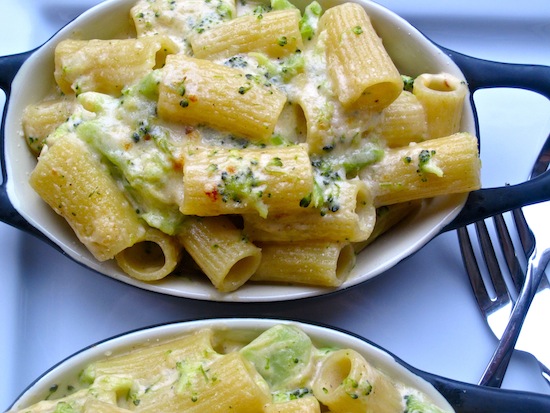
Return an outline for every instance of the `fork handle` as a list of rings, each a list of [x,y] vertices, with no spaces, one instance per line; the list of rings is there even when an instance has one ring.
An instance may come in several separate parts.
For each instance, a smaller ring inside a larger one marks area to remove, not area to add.
[[[479,124],[473,98],[473,92],[480,89],[507,87],[524,89],[541,94],[550,100],[550,66],[503,63],[476,58],[456,52],[438,45],[438,47],[456,63],[464,75],[472,92],[470,97],[475,119],[477,137],[479,134]],[[482,219],[527,205],[550,199],[550,171],[542,174],[537,178],[515,185],[493,188],[484,188],[470,193],[463,209],[453,221],[443,228],[442,232],[456,229]]]
[[[525,281],[514,306],[509,320],[496,349],[480,380],[479,384],[484,386],[499,387],[502,381],[510,360],[529,308],[536,293],[539,285],[545,273],[545,269],[550,259],[550,249],[538,251],[535,245],[535,249],[529,260]]]

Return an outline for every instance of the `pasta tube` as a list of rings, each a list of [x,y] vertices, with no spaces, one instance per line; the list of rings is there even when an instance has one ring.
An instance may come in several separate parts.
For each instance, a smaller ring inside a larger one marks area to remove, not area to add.
[[[376,210],[376,223],[372,232],[368,239],[362,242],[353,243],[355,253],[357,254],[389,230],[419,209],[421,202],[417,200],[406,202],[381,207]]]
[[[44,145],[47,137],[59,126],[66,121],[73,112],[76,102],[73,96],[66,96],[61,98],[46,100],[26,107],[23,113],[22,124],[24,135],[28,145],[34,155],[38,156]]]
[[[295,399],[284,402],[274,403],[267,404],[264,408],[264,413],[321,413],[321,409],[320,405],[318,401],[315,397],[311,396],[305,396],[300,398]]]
[[[159,87],[158,113],[160,118],[192,125],[204,124],[259,142],[263,142],[270,138],[278,118],[286,101],[286,95],[269,83],[263,83],[237,69],[224,66],[205,60],[192,58],[179,54],[167,56],[163,79]]]
[[[363,7],[355,3],[345,3],[328,9],[321,18],[320,23],[321,27],[326,30],[326,53],[329,74],[340,102],[346,107],[353,106],[365,107],[376,110],[381,110],[386,107],[398,97],[403,87],[403,82],[401,76],[387,52],[372,25],[369,17]]]
[[[132,206],[125,197],[105,167],[87,145],[72,133],[66,133],[56,138],[54,144],[41,154],[37,164],[30,177],[30,184],[43,200],[51,206],[54,211],[65,218],[79,239],[100,262],[113,258],[119,253],[142,239],[146,230]]]
[[[419,142],[428,138],[428,126],[425,111],[419,99],[413,94],[407,91],[403,91],[396,100],[386,107],[382,113],[382,120],[376,131],[389,147],[396,147],[408,145],[411,142]]]
[[[203,31],[224,21],[234,18],[236,14],[235,0],[206,1],[202,0],[138,0],[132,8],[130,14],[135,26],[138,38],[149,36],[166,36],[177,45],[179,53],[191,54],[191,48],[189,44],[189,38],[195,33]]]
[[[194,369],[186,368],[186,364],[180,364],[181,373],[177,382],[155,391],[146,392],[140,398],[139,411],[144,413],[149,412],[173,412],[200,413],[204,412],[223,413],[230,411],[245,413],[255,413],[263,411],[263,407],[270,399],[268,386],[252,365],[237,352],[233,352],[223,356],[212,363],[206,371],[198,367]]]
[[[385,157],[379,162],[364,170],[361,175],[373,192],[375,206],[389,205],[424,198],[430,198],[438,195],[468,192],[480,188],[480,162],[478,148],[478,143],[476,137],[468,133],[458,133],[450,136],[412,144],[408,146],[388,150]]]
[[[184,192],[183,201],[180,207],[181,212],[186,215],[213,216],[225,214],[233,214],[256,213],[265,218],[270,212],[300,210],[300,201],[313,190],[313,175],[311,163],[305,145],[295,145],[283,147],[270,147],[263,149],[232,149],[199,145],[189,145],[184,154]]]
[[[269,57],[278,58],[286,56],[303,48],[302,38],[299,27],[300,13],[298,9],[294,8],[253,15],[244,15],[224,23],[215,26],[192,37],[190,41],[195,58],[210,58],[230,57],[240,53],[257,52],[266,53]]]
[[[192,362],[201,360],[205,357],[213,357],[217,355],[212,347],[212,330],[204,329],[178,338],[165,341],[159,344],[144,346],[131,352],[119,354],[92,363],[81,373],[81,379],[85,382],[92,383],[101,376],[115,375],[131,377],[145,387],[149,387],[159,381],[166,370],[174,367],[178,361],[185,360]]]
[[[266,219],[254,214],[244,215],[245,233],[254,241],[295,241],[314,240],[349,241],[354,242],[366,240],[372,232],[375,222],[376,213],[367,187],[360,179],[350,181],[342,181],[337,184],[339,195],[337,200],[338,210],[334,212],[329,211],[322,215],[318,208],[306,208],[290,213],[283,212],[271,215]]]
[[[321,403],[329,407],[331,412],[354,413],[374,412],[381,413],[399,413],[403,411],[399,392],[389,378],[367,362],[362,355],[351,349],[345,349],[336,351],[328,356],[323,362],[319,372],[312,385],[313,393]]]
[[[179,263],[181,256],[181,246],[175,238],[153,228],[149,228],[143,238],[132,246],[122,251],[115,256],[117,263],[122,270],[130,276],[143,281],[155,281],[163,278],[172,273]]]
[[[162,66],[167,54],[175,51],[175,47],[169,39],[159,36],[140,39],[86,40],[76,40],[68,39],[59,43],[55,50],[55,80],[64,94],[78,94],[88,91],[94,91],[108,94],[119,95],[123,88],[132,84],[139,80],[154,68]]]
[[[256,270],[260,263],[261,255],[261,250],[249,241],[244,235],[240,229],[236,228],[228,217],[189,218],[177,237],[186,250],[219,291],[226,292],[234,291],[245,283]]]
[[[355,264],[355,255],[351,244],[327,241],[304,241],[302,242],[273,242],[257,243],[262,249],[262,258],[259,268],[251,278],[252,281],[258,281],[281,282],[299,284],[307,284],[331,287],[340,286]]]
[[[117,406],[116,404],[107,403],[94,399],[88,399],[84,404],[82,409],[82,413],[129,413],[132,411]]]
[[[459,131],[463,108],[464,99],[467,93],[468,89],[465,82],[447,73],[441,73],[439,74],[422,74],[415,79],[413,86],[413,92],[424,108],[426,115],[428,126],[428,134],[431,139],[447,136],[455,133]]]

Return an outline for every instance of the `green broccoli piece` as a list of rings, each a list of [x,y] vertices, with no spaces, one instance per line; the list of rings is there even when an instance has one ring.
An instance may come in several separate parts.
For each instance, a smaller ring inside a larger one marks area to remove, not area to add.
[[[277,64],[269,58],[265,53],[253,52],[248,54],[257,60],[259,66],[263,66],[267,72],[267,74],[270,78],[279,76],[283,82],[288,82],[295,76],[303,71],[305,62],[303,56],[299,52],[292,54]]]
[[[70,404],[64,401],[59,401],[61,402],[57,403],[56,407],[53,413],[77,413],[77,410]]]
[[[295,76],[303,71],[304,67],[305,61],[301,53],[296,53],[291,55],[283,61],[280,67],[280,74],[283,81],[287,82],[291,80]]]
[[[137,87],[139,93],[148,99],[153,100],[157,100],[159,92],[159,86],[161,79],[161,70],[154,70],[145,76],[139,83]]]
[[[444,413],[446,412],[433,404],[415,395],[411,394],[406,396],[405,395],[406,405],[406,409],[404,413]]]
[[[433,157],[435,156],[436,152],[435,150],[422,150],[419,154],[418,170],[420,174],[424,174],[429,173],[433,174],[439,177],[443,177],[443,170],[436,165],[433,161]]]
[[[299,25],[300,30],[303,40],[312,40],[315,34],[317,27],[319,19],[322,13],[322,6],[316,1],[314,1],[305,8],[303,16],[300,20]]]
[[[273,10],[277,10],[294,9],[297,7],[289,1],[287,0],[271,0],[271,7]]]
[[[373,144],[371,145],[365,145],[353,151],[343,159],[342,165],[347,175],[352,175],[356,174],[363,168],[378,161],[383,157],[384,153],[383,149]]]
[[[403,90],[413,93],[413,87],[415,79],[412,77],[405,75],[401,75],[403,82],[404,85]]]
[[[280,324],[267,330],[240,350],[243,357],[250,361],[272,389],[277,390],[298,387],[302,384],[299,379],[307,372],[312,359],[313,345],[309,337],[299,329],[293,326]]]

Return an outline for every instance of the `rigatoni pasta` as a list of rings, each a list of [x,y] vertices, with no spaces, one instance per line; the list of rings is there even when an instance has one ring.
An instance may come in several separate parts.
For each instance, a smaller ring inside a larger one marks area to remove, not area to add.
[[[139,39],[87,40],[76,40],[68,39],[59,43],[55,50],[55,69],[54,76],[59,87],[64,94],[78,94],[88,91],[93,91],[116,95],[121,93],[122,89],[140,79],[155,68],[163,65],[165,56],[175,50],[173,43],[167,38],[156,36]]]
[[[30,184],[34,189],[57,213],[65,218],[81,241],[100,262],[111,259],[124,250],[131,247],[145,235],[146,227],[139,219],[134,209],[118,188],[116,182],[109,176],[99,158],[88,148],[86,144],[72,133],[68,132],[59,136],[41,155],[36,167],[30,177]]]
[[[225,292],[233,291],[244,284],[256,272],[261,260],[261,249],[248,240],[247,236],[226,216],[218,216],[214,217],[189,217],[177,237],[179,241],[216,288],[220,291]]]
[[[453,76],[445,73],[437,74],[423,74],[419,76],[414,80],[413,93],[420,102],[424,108],[427,120],[429,138],[437,138],[447,136],[459,132],[464,99],[468,90],[465,82],[460,80]]]
[[[423,198],[429,198],[446,193],[459,193],[468,192],[478,187],[480,178],[479,176],[480,164],[478,153],[477,138],[467,133],[460,133],[448,136],[419,143],[414,143],[408,146],[388,150],[383,160],[374,166],[364,175],[364,179],[372,182],[374,201],[376,206],[390,205]]]
[[[192,58],[180,54],[168,56],[163,72],[163,78],[159,88],[158,112],[161,119],[195,125],[203,123],[257,141],[263,142],[270,138],[278,118],[286,101],[286,96],[272,85],[247,75],[239,70],[219,65],[206,60]]]
[[[424,107],[415,94],[404,90],[391,104],[384,109],[382,113],[383,119],[377,127],[377,132],[385,141],[389,148],[405,146],[412,142],[419,142],[428,139],[428,119]]]
[[[262,258],[258,268],[251,278],[252,281],[269,282],[285,282],[290,279],[296,284],[315,285],[329,287],[336,287],[341,285],[355,264],[355,256],[353,248],[349,242],[322,241],[308,240],[309,241],[267,242],[259,242],[262,249]]]
[[[43,199],[70,224],[77,236],[98,260],[114,259],[123,273],[143,282],[157,282],[174,273],[194,278],[199,274],[220,293],[230,293],[248,283],[292,283],[339,288],[352,273],[357,253],[408,214],[421,199],[477,189],[480,185],[477,138],[459,130],[467,87],[463,81],[447,73],[423,73],[411,79],[398,71],[364,8],[349,2],[325,10],[315,1],[302,10],[287,1],[263,0],[252,5],[226,0],[137,0],[130,12],[136,35],[121,34],[117,39],[65,39],[57,45],[54,59],[56,87],[52,94],[27,108],[22,121],[25,140],[38,159],[30,184]],[[385,207],[396,213],[382,216]]]
[[[245,15],[216,26],[211,29],[195,34],[190,41],[194,56],[198,58],[204,58],[229,57],[244,53],[256,52],[265,53],[270,57],[279,58],[292,54],[303,47],[302,37],[299,29],[300,13],[298,9],[275,10],[269,13],[254,15]]]
[[[320,20],[326,31],[326,49],[328,70],[339,100],[344,106],[365,106],[369,108],[380,110],[386,107],[398,97],[403,87],[403,81],[398,71],[383,45],[372,25],[369,17],[360,5],[353,3],[345,3],[327,10]]]
[[[313,189],[314,183],[311,163],[305,145],[293,145],[284,147],[232,149],[228,149],[203,145],[189,145],[184,151],[184,195],[180,210],[186,215],[215,216],[225,214],[257,214],[263,218],[282,211],[300,211],[303,207],[299,204]]]
[[[317,413],[329,411],[335,413],[371,412],[396,413],[415,411],[446,413],[440,406],[445,404],[441,400],[434,402],[428,394],[415,386],[416,380],[406,382],[393,370],[385,372],[386,363],[341,345],[315,340],[298,326],[290,323],[277,323],[264,330],[248,328],[243,330],[228,329],[223,322],[220,327],[198,328],[173,336],[136,344],[130,349],[122,349],[90,362],[70,386],[53,387],[47,399],[8,413],[57,413],[68,410],[73,413],[96,412],[155,412]]]

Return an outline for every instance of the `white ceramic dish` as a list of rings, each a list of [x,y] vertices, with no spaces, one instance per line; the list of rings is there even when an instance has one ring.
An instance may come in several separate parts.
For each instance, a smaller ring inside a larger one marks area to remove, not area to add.
[[[486,412],[508,411],[519,406],[526,408],[541,408],[550,406],[550,398],[540,395],[479,387],[430,375],[412,368],[386,351],[362,338],[346,332],[327,327],[294,321],[274,319],[233,318],[199,320],[161,325],[128,333],[91,346],[71,356],[38,378],[10,407],[14,410],[23,408],[46,398],[54,385],[61,387],[75,382],[82,369],[90,363],[109,355],[125,351],[145,343],[155,342],[191,332],[203,328],[211,328],[224,334],[243,340],[250,340],[260,333],[277,324],[284,323],[292,323],[300,328],[311,337],[316,346],[332,346],[340,348],[351,348],[359,352],[374,365],[396,380],[422,391],[439,407],[448,411],[472,412],[479,408]]]
[[[156,283],[143,283],[124,274],[113,261],[102,263],[98,262],[77,239],[66,223],[43,203],[28,184],[28,175],[35,165],[35,160],[20,137],[20,118],[24,107],[45,95],[52,81],[54,47],[60,40],[71,37],[88,38],[110,38],[124,30],[130,8],[135,0],[111,0],[100,4],[82,15],[65,27],[43,46],[29,55],[14,56],[3,61],[1,66],[6,67],[4,76],[17,72],[10,89],[8,79],[2,82],[9,97],[7,112],[4,121],[4,142],[5,176],[0,195],[0,219],[15,226],[36,234],[79,263],[100,273],[134,286],[164,294],[204,300],[246,302],[280,301],[321,295],[335,291],[331,289],[303,286],[247,284],[236,292],[225,294],[217,292],[207,280],[194,277],[168,277]],[[479,207],[478,202],[487,200],[484,194],[473,199],[463,211],[467,195],[442,196],[426,202],[420,210],[370,246],[358,256],[357,264],[349,277],[338,290],[342,290],[371,279],[387,270],[422,247],[450,224],[461,211],[471,212],[475,218],[491,212],[491,208]],[[432,43],[413,27],[394,13],[370,1],[361,1],[362,5],[367,9],[379,34],[383,38],[387,49],[400,70],[413,76],[423,72],[447,71],[460,78],[465,77],[449,54]],[[472,104],[468,101],[465,105],[462,130],[476,133],[476,115]],[[550,197],[550,190],[528,192],[531,196]],[[339,4],[338,0],[321,1],[324,8]],[[516,197],[507,197],[515,200],[517,206],[527,202]],[[298,5],[308,4],[301,0]]]

